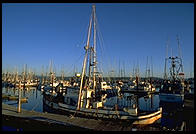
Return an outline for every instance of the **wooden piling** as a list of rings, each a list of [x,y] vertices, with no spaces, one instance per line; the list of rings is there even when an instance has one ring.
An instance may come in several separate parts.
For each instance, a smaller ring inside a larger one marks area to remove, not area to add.
[[[18,95],[18,109],[17,110],[19,114],[21,111],[21,80],[19,84]]]

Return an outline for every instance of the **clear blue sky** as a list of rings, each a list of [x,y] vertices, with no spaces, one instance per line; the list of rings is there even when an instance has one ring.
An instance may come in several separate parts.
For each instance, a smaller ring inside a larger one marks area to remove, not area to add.
[[[172,49],[174,54],[177,54],[177,44],[176,35],[179,35],[183,58],[184,70],[187,76],[190,76],[190,71],[194,64],[194,4],[188,3],[150,3],[146,4],[136,3],[96,3],[96,12],[100,34],[97,46],[98,56],[98,63],[104,72],[114,70],[116,71],[116,75],[118,75],[120,62],[121,69],[125,63],[126,75],[129,75],[135,65],[139,64],[141,74],[145,74],[147,58],[152,56],[153,68],[154,75],[160,76],[163,74],[165,53],[166,44],[169,38]],[[20,3],[15,4],[9,3],[2,3],[2,66],[3,70],[12,70],[16,67],[22,70],[24,63],[38,73],[41,71],[42,66],[44,66],[45,71],[48,70],[50,60],[53,60],[57,72],[64,68],[66,74],[72,75],[74,68],[78,71],[81,71],[82,67],[82,62],[84,55],[84,46],[86,42],[89,20],[92,9],[92,4],[84,3],[78,4],[67,3],[63,4],[49,3],[36,3],[32,4],[28,3],[24,4]]]

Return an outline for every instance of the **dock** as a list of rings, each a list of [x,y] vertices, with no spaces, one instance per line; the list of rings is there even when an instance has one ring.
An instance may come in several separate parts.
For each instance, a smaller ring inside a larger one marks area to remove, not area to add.
[[[74,116],[69,117],[65,115],[61,115],[50,113],[42,113],[34,111],[30,111],[23,109],[21,109],[21,113],[18,113],[17,111],[17,107],[12,106],[2,103],[2,113],[3,117],[7,117],[11,118],[11,117],[15,118],[24,119],[30,121],[35,121],[40,122],[36,124],[45,123],[54,124],[58,126],[64,126],[65,130],[64,128],[64,131],[68,130],[65,128],[73,127],[77,128],[76,131],[79,130],[84,129],[84,130],[103,131],[130,131],[132,130],[132,126],[128,123],[116,122],[98,120],[94,119],[90,119],[78,117],[72,117]],[[33,125],[32,130],[35,130],[38,126],[37,127]],[[48,131],[48,129],[47,129],[43,131]],[[22,124],[20,127],[23,128]]]
[[[9,100],[9,101],[13,100],[18,101],[18,96],[16,96],[10,95],[2,94],[2,100]],[[21,100],[22,103],[27,103],[28,101],[28,97],[22,97]]]

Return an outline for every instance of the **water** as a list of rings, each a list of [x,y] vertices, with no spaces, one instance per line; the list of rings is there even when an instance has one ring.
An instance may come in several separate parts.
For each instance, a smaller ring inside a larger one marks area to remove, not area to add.
[[[43,97],[42,92],[38,90],[35,88],[31,88],[25,91],[22,91],[22,95],[20,96],[24,97],[28,97],[28,102],[26,103],[22,103],[22,108],[28,110],[33,110],[39,112],[43,112]],[[2,92],[3,95],[4,93],[10,95],[18,95],[18,89],[11,88],[7,88],[3,87]],[[15,106],[17,107],[17,101],[14,101],[2,100],[3,103]]]
[[[138,97],[138,105],[140,110],[144,110],[151,111],[155,110],[161,106],[163,110],[162,118],[156,121],[155,123],[159,124],[160,127],[165,128],[172,130],[174,129],[175,130],[179,129],[185,123],[186,123],[184,118],[182,107],[175,104],[160,102],[158,93],[153,95],[149,95],[144,97]],[[22,97],[28,97],[28,102],[26,103],[22,103],[22,108],[28,110],[33,110],[39,112],[43,112],[43,97],[42,92],[38,90],[35,88],[31,88],[24,91],[22,91]],[[134,100],[127,100],[127,96],[131,96],[132,95],[128,93],[124,93],[122,97],[113,97],[107,98],[105,103],[104,104],[105,106],[110,107],[115,106],[113,105],[118,104],[119,107],[128,106],[128,107],[132,105],[134,102]],[[3,87],[2,90],[2,94],[14,95],[18,95],[18,90],[13,88],[7,88]],[[17,107],[17,101],[12,101],[2,100],[2,102]],[[180,110],[176,111],[178,110],[176,109],[182,109]]]

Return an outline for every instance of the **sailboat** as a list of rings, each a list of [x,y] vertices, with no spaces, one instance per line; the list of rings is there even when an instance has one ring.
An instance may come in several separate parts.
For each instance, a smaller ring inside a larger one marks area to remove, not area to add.
[[[79,89],[74,90],[73,88],[70,92],[68,88],[65,92],[60,93],[56,96],[52,96],[49,92],[45,93],[44,94],[43,100],[44,104],[56,110],[69,114],[76,116],[80,116],[88,118],[114,119],[123,120],[139,120],[148,119],[153,117],[160,117],[162,113],[162,108],[159,108],[153,111],[145,111],[141,113],[138,109],[138,107],[125,107],[120,109],[116,104],[114,107],[108,107],[104,106],[104,103],[105,95],[101,92],[105,89],[102,89],[103,82],[100,74],[97,70],[97,63],[96,39],[96,22],[95,5],[93,5],[92,8],[92,14],[90,18],[90,21],[88,30],[87,43],[85,47],[84,46],[85,52],[85,57],[84,57],[82,70],[80,84]],[[93,46],[90,46],[90,39],[92,27],[93,24]],[[87,68],[88,66],[88,70],[87,72]]]

